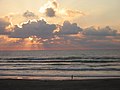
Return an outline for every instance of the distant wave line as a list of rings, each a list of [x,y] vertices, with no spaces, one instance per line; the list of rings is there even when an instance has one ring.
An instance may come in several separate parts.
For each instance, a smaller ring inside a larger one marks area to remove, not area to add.
[[[7,63],[5,62],[10,63],[14,63],[12,62],[19,63],[55,63],[62,62],[60,63],[70,62],[73,63],[71,62],[76,62],[89,63],[102,63],[115,62],[120,62],[120,60],[119,59],[113,60],[106,60],[108,59],[104,60],[86,60],[82,59],[84,60],[0,60],[0,63]]]
[[[4,68],[2,69],[0,69],[0,71],[4,70],[5,72],[5,70],[9,71],[14,70],[32,70],[30,71],[35,70],[47,70],[45,71],[49,70],[50,72],[50,70],[55,71],[53,70],[62,71],[120,71],[120,68],[102,68],[104,69],[97,68],[99,69],[91,68],[87,68],[83,69],[85,68],[81,69],[67,69],[63,68],[65,69],[57,68],[13,68],[11,69],[7,68],[9,69]]]
[[[36,65],[35,66],[43,65],[41,66],[46,65],[54,65],[52,66],[56,65],[54,66],[58,65],[56,66],[61,66],[64,65],[62,66],[73,65],[83,65],[93,67],[99,67],[103,66],[101,67],[110,66],[120,66],[120,63],[115,64],[117,63],[113,64],[108,63],[106,64],[98,65],[94,64],[96,65],[92,65],[81,63],[61,63],[63,64],[59,63],[0,63],[0,66],[14,66],[12,65],[19,66],[27,66],[25,65],[29,66],[33,65],[32,66]]]
[[[91,57],[93,56],[86,57],[88,56],[82,57],[76,57],[72,56],[74,57],[56,57],[44,58],[40,58],[30,57],[20,58],[22,57],[18,58],[0,58],[0,60],[69,60],[74,59],[72,60],[77,59],[120,59],[120,57],[114,57],[110,56],[112,57],[108,56],[99,56],[93,57],[95,56]]]

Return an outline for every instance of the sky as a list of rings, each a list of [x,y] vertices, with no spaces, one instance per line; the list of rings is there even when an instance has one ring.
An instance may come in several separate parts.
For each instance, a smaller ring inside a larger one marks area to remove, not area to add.
[[[120,5],[119,7],[120,0],[66,0],[0,0],[0,50],[64,50],[62,49],[71,50],[78,49],[82,50],[87,49],[120,49],[120,11]]]

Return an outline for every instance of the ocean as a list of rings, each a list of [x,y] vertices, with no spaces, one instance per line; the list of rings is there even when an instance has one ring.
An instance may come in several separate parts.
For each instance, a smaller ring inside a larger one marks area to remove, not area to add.
[[[120,50],[57,50],[48,50],[50,51],[44,50],[28,51],[24,51],[20,50],[22,51],[0,51],[0,78],[3,79],[32,79],[51,80],[55,80],[76,79],[74,80],[81,79],[87,79],[106,78],[120,78]]]

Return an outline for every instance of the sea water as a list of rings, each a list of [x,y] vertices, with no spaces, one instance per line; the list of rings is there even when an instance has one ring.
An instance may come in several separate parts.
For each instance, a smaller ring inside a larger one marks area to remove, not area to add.
[[[56,51],[48,50],[50,51],[42,50],[37,50],[35,51],[0,51],[0,78],[21,79],[41,79],[45,80],[52,79],[50,80],[58,79],[56,80],[69,79],[80,79],[107,78],[120,78],[120,50],[64,50],[58,50],[60,51],[54,50]]]

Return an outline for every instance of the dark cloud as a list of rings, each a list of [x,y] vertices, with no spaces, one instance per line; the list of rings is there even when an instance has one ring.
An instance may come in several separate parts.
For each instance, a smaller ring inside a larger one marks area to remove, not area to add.
[[[104,27],[106,28],[101,28],[95,29],[94,27],[86,28],[83,32],[84,35],[88,35],[97,36],[114,36],[118,35],[117,30],[112,29],[108,26]]]
[[[15,38],[27,38],[31,36],[36,36],[42,38],[49,38],[53,35],[53,31],[56,29],[56,25],[54,24],[47,24],[47,22],[43,20],[40,20],[36,22],[30,22],[30,20],[27,24],[23,24],[22,27],[23,28],[19,28],[17,25],[14,30],[14,31],[11,35],[10,37]]]
[[[10,32],[6,30],[6,27],[12,24],[8,21],[6,21],[2,18],[0,18],[0,34],[3,35],[8,35]]]
[[[76,34],[82,31],[82,27],[81,29],[79,26],[78,27],[76,23],[71,23],[68,21],[64,21],[63,26],[61,26],[59,34],[65,35],[72,34]]]
[[[27,10],[23,15],[23,17],[29,18],[36,17],[36,15],[34,13]]]
[[[46,16],[49,17],[55,17],[56,16],[55,13],[56,13],[54,9],[52,8],[47,8],[46,11]]]

